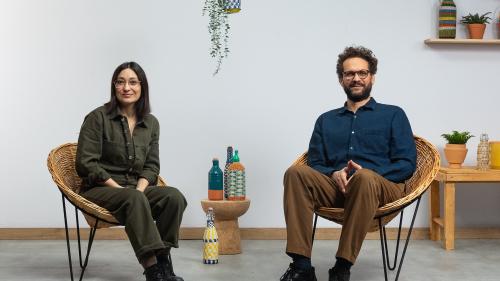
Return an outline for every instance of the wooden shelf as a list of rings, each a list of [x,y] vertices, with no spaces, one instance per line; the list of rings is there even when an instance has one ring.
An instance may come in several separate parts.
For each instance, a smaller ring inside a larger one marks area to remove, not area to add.
[[[430,39],[426,39],[424,42],[429,45],[434,44],[452,44],[473,45],[500,45],[500,39],[436,39],[432,38]]]

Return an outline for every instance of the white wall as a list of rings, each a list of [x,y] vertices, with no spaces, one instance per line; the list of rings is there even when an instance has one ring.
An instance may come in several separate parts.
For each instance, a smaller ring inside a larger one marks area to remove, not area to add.
[[[203,226],[204,218],[199,201],[206,196],[207,174],[213,156],[225,159],[225,147],[230,144],[239,149],[242,162],[247,167],[248,195],[252,200],[250,211],[239,220],[242,227],[285,227],[282,205],[282,175],[291,162],[306,149],[316,116],[342,104],[346,97],[338,84],[335,72],[336,57],[346,45],[359,44],[371,48],[380,60],[377,82],[372,93],[379,102],[401,105],[406,110],[415,133],[428,139],[442,149],[444,141],[439,134],[455,129],[469,130],[476,135],[486,131],[492,139],[500,140],[498,121],[500,46],[426,46],[422,40],[436,36],[438,0],[416,1],[337,1],[243,0],[242,13],[231,16],[231,54],[216,77],[212,77],[215,63],[208,55],[207,17],[201,17],[202,1],[63,1],[12,0],[2,2],[0,9],[0,79],[1,104],[0,169],[3,181],[0,190],[0,227],[62,227],[61,197],[46,168],[47,153],[59,144],[76,141],[81,123],[86,113],[107,101],[111,75],[116,66],[125,61],[138,61],[146,71],[150,82],[153,111],[162,124],[161,145],[162,176],[183,191],[190,204],[185,214],[183,226]],[[457,187],[457,224],[464,226],[499,226],[500,192],[498,184],[464,185]],[[468,11],[488,12],[500,8],[499,0],[458,0],[459,16]],[[465,164],[475,164],[477,137],[469,141],[469,153]],[[427,201],[423,201],[416,226],[427,226]],[[489,25],[486,34],[487,39],[498,35]],[[465,37],[465,29],[459,25],[458,37]],[[334,226],[330,223],[321,222],[321,226]]]

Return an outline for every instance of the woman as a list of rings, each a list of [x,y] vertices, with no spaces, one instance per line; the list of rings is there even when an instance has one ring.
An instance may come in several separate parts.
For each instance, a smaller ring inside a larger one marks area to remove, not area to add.
[[[111,97],[109,102],[91,112],[86,116],[80,131],[76,160],[76,169],[83,182],[82,196],[109,210],[124,227],[139,261],[145,269],[144,273],[147,281],[178,281],[183,279],[174,274],[170,253],[170,247],[178,248],[178,235],[183,213],[187,205],[185,198],[175,187],[155,187],[160,169],[159,154],[159,122],[150,112],[148,84],[145,72],[136,62],[125,62],[114,71],[111,83]]]

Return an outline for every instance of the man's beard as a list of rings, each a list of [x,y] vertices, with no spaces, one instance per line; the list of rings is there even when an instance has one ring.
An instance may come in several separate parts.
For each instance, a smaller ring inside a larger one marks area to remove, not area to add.
[[[353,93],[350,88],[350,86],[353,86],[358,85],[363,86],[363,85],[351,83],[351,84],[347,86],[343,86],[343,88],[346,94],[348,99],[354,102],[359,102],[365,100],[370,97],[371,89],[372,89],[372,85],[371,83],[365,86],[364,87],[363,91],[359,94],[353,94]]]

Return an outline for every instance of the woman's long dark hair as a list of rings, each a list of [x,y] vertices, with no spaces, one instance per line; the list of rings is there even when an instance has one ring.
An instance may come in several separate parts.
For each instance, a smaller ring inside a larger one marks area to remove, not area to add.
[[[151,111],[149,99],[149,90],[147,78],[145,73],[141,66],[135,62],[125,62],[117,67],[113,74],[111,82],[111,94],[110,101],[105,104],[106,109],[109,114],[114,111],[119,107],[119,103],[116,97],[116,89],[114,84],[117,78],[121,71],[125,69],[130,69],[134,71],[137,76],[141,86],[141,95],[139,99],[135,105],[135,109],[138,121],[140,120]]]

